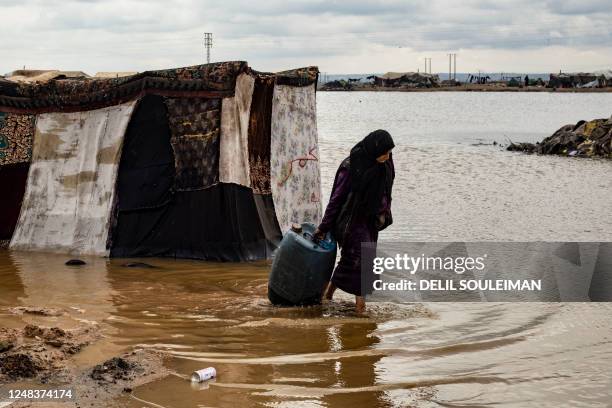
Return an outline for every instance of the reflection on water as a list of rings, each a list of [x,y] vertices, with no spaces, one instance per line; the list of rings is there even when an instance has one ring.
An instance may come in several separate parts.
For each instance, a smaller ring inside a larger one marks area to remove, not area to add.
[[[107,272],[106,267],[108,260],[102,258],[88,257],[86,265],[75,267],[69,267],[64,264],[68,258],[63,255],[56,255],[44,253],[11,251],[8,255],[8,262],[19,272],[18,277],[20,282],[23,286],[23,293],[17,295],[24,305],[44,306],[48,308],[63,307],[74,303],[80,306],[73,311],[80,312],[86,310],[89,317],[96,320],[101,320],[107,317],[114,308],[110,302],[111,288],[107,279]]]
[[[178,374],[133,390],[137,397],[164,407],[405,407],[529,407],[605,407],[611,400],[612,304],[525,304],[515,303],[409,304],[389,303],[371,304],[366,318],[353,316],[350,296],[342,296],[329,306],[306,308],[272,308],[265,299],[269,263],[227,264],[153,259],[141,260],[159,268],[145,269],[122,267],[128,261],[87,258],[88,266],[65,267],[66,256],[0,251],[0,326],[21,327],[27,322],[68,325],[96,321],[106,337],[76,356],[80,365],[92,365],[131,347],[156,349],[168,355],[167,365]],[[384,239],[461,241],[496,240],[612,241],[612,162],[522,155],[504,152],[493,146],[469,146],[473,141],[503,141],[504,132],[517,141],[540,139],[566,122],[610,115],[598,111],[612,102],[611,94],[554,96],[520,94],[505,100],[498,95],[361,93],[339,94],[318,93],[323,189],[327,198],[337,164],[368,130],[387,127],[396,139],[395,156],[398,170],[393,205],[395,224],[382,234]],[[18,305],[57,307],[68,312],[59,317],[14,316],[6,309]],[[206,366],[214,366],[219,376],[215,381],[194,387],[183,377]],[[142,407],[145,403],[123,398],[125,406]],[[474,111],[487,113],[473,118],[466,110],[471,103]]]

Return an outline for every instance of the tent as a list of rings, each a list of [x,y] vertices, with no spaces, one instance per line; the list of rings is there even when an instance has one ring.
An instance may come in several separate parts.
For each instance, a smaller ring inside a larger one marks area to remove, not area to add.
[[[394,87],[404,86],[421,88],[419,87],[439,87],[440,83],[439,76],[434,74],[415,72],[388,72],[380,76],[375,75],[367,78],[369,79],[373,79],[375,86]]]
[[[9,240],[12,249],[123,257],[158,256],[230,261],[251,260],[268,258],[292,222],[318,222],[321,214],[315,90],[318,74],[316,66],[277,73],[256,72],[241,60],[148,72],[113,78],[57,79],[29,83],[0,80],[0,181],[10,193],[1,205],[0,239]]]
[[[599,71],[596,71],[592,73],[568,73],[550,74],[550,78],[548,83],[548,87],[565,88],[599,88],[608,87],[612,76],[612,72],[609,70],[603,70]]]

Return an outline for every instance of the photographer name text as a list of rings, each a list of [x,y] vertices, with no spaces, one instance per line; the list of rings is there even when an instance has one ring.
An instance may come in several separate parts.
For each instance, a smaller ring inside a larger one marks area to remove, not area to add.
[[[374,290],[391,291],[474,291],[478,290],[483,291],[542,291],[542,286],[541,280],[508,280],[504,279],[496,280],[488,280],[466,279],[457,281],[449,279],[447,280],[420,280],[416,281],[403,279],[395,282],[385,282],[381,280],[375,280],[373,283]]]

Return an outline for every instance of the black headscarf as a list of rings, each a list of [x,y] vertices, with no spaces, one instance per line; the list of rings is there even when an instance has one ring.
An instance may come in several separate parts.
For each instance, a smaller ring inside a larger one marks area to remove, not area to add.
[[[351,191],[355,194],[357,208],[365,212],[368,219],[373,222],[378,214],[384,193],[390,197],[395,174],[391,156],[385,163],[380,163],[375,159],[388,152],[395,146],[392,137],[387,131],[378,129],[368,135],[351,149],[350,158]]]

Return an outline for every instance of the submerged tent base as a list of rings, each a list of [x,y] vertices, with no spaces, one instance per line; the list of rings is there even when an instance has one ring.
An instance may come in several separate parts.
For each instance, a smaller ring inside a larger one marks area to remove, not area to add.
[[[0,182],[3,187],[3,195],[0,201],[0,240],[5,241],[10,241],[14,231],[19,215],[22,201],[25,190],[26,182],[30,165],[29,163],[19,163],[0,166]],[[8,247],[8,243],[4,243],[2,247]]]
[[[205,188],[189,190],[176,185],[175,155],[171,141],[172,134],[164,98],[156,96],[146,96],[139,104],[126,131],[117,184],[117,202],[109,245],[111,257],[166,257],[200,259],[215,261],[246,261],[270,258],[280,239],[280,234],[271,195],[255,194],[251,188],[232,183],[216,183]],[[198,176],[209,181],[219,180],[214,167],[199,167]],[[202,164],[193,156],[188,156],[187,164],[194,167]],[[209,158],[216,161],[218,156]]]
[[[201,259],[216,261],[245,261],[269,258],[275,246],[267,240],[261,225],[252,192],[249,188],[232,184],[219,184],[204,190],[185,192],[175,192],[170,202],[158,208],[119,212],[117,227],[113,234],[116,238],[112,245],[111,257],[146,257],[150,256]]]

